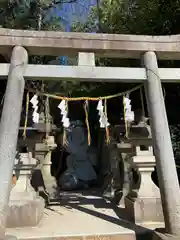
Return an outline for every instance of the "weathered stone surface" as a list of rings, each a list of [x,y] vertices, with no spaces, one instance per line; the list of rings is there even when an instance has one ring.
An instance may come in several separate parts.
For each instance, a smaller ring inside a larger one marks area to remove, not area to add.
[[[158,233],[160,232],[154,232],[153,237],[153,239],[151,240],[179,240],[180,238],[180,236],[176,236],[168,234]]]
[[[19,239],[15,236],[11,235],[4,235],[4,233],[2,234],[0,234],[0,240],[17,240]]]
[[[154,152],[156,159],[156,166],[159,183],[160,190],[164,216],[166,231],[180,236],[180,192],[178,179],[175,162],[168,122],[165,106],[164,99],[159,72],[158,66],[157,57],[155,52],[146,52],[143,57],[143,63],[146,69],[147,79],[145,85],[145,89],[150,119],[153,139]]]
[[[11,59],[10,67],[8,75],[8,78],[3,107],[1,118],[0,129],[0,175],[0,234],[5,234],[6,215],[7,215],[9,197],[12,184],[12,174],[14,162],[16,151],[20,120],[22,108],[22,103],[25,83],[24,78],[24,73],[27,65],[28,59],[28,54],[25,48],[16,45],[13,49]]]
[[[43,216],[44,208],[45,204],[43,199],[39,197],[32,187],[30,183],[30,178],[32,170],[36,165],[36,159],[32,158],[32,157],[31,153],[21,153],[19,158],[15,160],[15,165],[14,169],[16,174],[19,173],[19,176],[15,186],[14,185],[11,191],[10,196],[10,197],[8,213],[7,220],[7,227],[16,227],[35,226],[39,223]]]
[[[2,235],[0,235],[0,240],[17,240],[19,239],[15,236],[8,235],[4,236],[4,234]]]
[[[8,215],[7,220],[7,226],[8,228],[19,227],[32,226],[36,226],[41,220],[43,216],[45,204],[44,205],[44,200],[40,197],[38,197],[32,198],[32,195],[29,195],[25,193],[23,194],[22,192],[22,196],[19,195],[17,200],[10,200],[9,207]]]
[[[161,199],[159,198],[140,198],[134,199],[126,197],[125,200],[125,205],[127,212],[128,217],[131,221],[135,221],[135,223],[150,222],[163,222],[164,219],[162,210]]]
[[[34,238],[30,237],[25,239],[18,239],[21,240],[85,240],[83,239],[90,240],[120,240],[118,239],[125,240],[135,240],[137,239],[135,235],[136,234],[123,234],[119,233],[121,234],[105,235],[97,235],[95,234],[86,236],[82,235],[76,236],[65,236],[51,237],[43,238],[45,237],[40,238],[32,237]],[[7,240],[12,240],[10,239],[12,238],[9,239],[7,237]],[[146,235],[143,236],[146,238]],[[15,240],[16,239],[12,239],[13,240]],[[149,240],[148,238],[147,240]]]
[[[107,57],[130,58],[140,58],[141,53],[148,51],[155,51],[160,59],[179,59],[180,55],[179,43],[180,41],[180,35],[164,36],[154,36],[132,35],[108,34],[75,33],[71,33],[47,31],[36,31],[20,30],[8,29],[0,28],[0,33],[1,37],[0,42],[0,52],[7,54],[13,46],[18,45],[24,46],[28,51],[29,54],[38,55],[53,55],[57,56],[65,54],[70,55],[76,54],[79,52],[94,52]]]
[[[141,177],[140,178],[140,186],[138,189],[134,189],[132,190],[132,194],[130,194],[126,197],[125,201],[125,205],[126,209],[129,219],[135,222],[135,223],[150,222],[163,222],[164,220],[161,201],[159,189],[158,188],[154,183],[151,178],[151,173],[153,172],[155,164],[155,158],[153,155],[152,147],[149,147],[149,149],[144,151],[140,150],[140,147],[136,147],[136,156],[132,158],[135,165],[139,171]],[[137,198],[135,198],[133,192],[137,194]]]
[[[18,238],[14,236],[8,235],[6,235],[4,240],[18,240]]]
[[[36,143],[35,147],[36,151],[36,158],[40,160],[41,170],[42,178],[43,182],[43,186],[40,187],[44,188],[52,198],[55,198],[57,194],[57,186],[55,176],[54,178],[51,174],[51,164],[52,164],[51,160],[51,156],[52,150],[56,148],[57,146],[56,144],[53,136],[48,136],[48,137],[45,144],[43,143]],[[36,181],[37,186],[35,187],[39,188],[39,183]]]

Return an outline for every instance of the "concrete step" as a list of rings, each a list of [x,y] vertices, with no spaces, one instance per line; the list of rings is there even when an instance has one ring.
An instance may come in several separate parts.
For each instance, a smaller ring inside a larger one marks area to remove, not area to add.
[[[163,227],[161,223],[148,223],[138,226],[125,220],[125,210],[117,207],[115,209],[110,202],[106,201],[96,194],[92,193],[84,192],[82,193],[65,193],[61,198],[60,203],[56,202],[56,204],[45,209],[43,218],[39,225],[35,227],[13,228],[7,228],[7,235],[16,236],[20,240],[67,240],[82,240],[86,239],[91,240],[130,240],[134,240],[138,239],[137,236],[143,237],[147,240],[151,233],[151,229]]]

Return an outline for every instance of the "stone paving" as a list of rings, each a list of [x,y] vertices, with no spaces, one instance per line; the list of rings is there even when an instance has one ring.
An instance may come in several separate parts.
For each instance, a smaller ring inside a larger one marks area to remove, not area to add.
[[[153,229],[157,227],[163,227],[163,225],[159,223],[153,225],[150,223],[143,227],[132,224],[123,219],[125,219],[124,209],[118,207],[114,208],[111,203],[104,200],[96,194],[91,193],[91,195],[86,194],[74,193],[67,193],[62,195],[60,200],[61,204],[57,203],[57,202],[45,209],[45,211],[43,219],[37,227],[15,228],[7,229],[7,234],[15,236],[19,239],[23,240],[28,239],[34,240],[41,239],[60,239],[69,238],[84,239],[84,237],[93,239],[98,238],[103,238],[103,240],[113,238],[117,239],[117,238],[121,237],[121,239],[132,240],[136,239],[136,234],[139,233],[147,232],[147,228]]]

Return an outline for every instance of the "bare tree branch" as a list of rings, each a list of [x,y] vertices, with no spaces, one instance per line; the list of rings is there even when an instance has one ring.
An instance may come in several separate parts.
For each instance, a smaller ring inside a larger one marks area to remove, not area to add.
[[[46,10],[55,6],[58,4],[69,3],[74,3],[78,1],[76,0],[57,0],[59,1],[54,0],[54,2],[43,9]]]

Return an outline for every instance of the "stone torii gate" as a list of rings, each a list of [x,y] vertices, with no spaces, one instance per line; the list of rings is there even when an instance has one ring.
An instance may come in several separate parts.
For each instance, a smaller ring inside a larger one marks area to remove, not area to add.
[[[7,85],[2,115],[0,127],[0,233],[4,235],[5,229],[9,195],[10,195],[12,171],[14,162],[18,133],[24,88],[24,80],[68,80],[91,81],[102,82],[100,81],[113,82],[125,82],[144,83],[145,87],[152,132],[153,142],[158,174],[165,224],[167,233],[174,235],[180,236],[180,193],[174,158],[163,95],[162,91],[161,82],[176,82],[180,81],[180,69],[159,69],[157,59],[180,59],[180,51],[179,47],[180,39],[180,35],[172,36],[144,36],[107,34],[68,33],[56,32],[30,31],[7,29],[0,29],[0,53],[12,55],[10,64],[0,64],[0,77],[8,77]],[[70,56],[79,54],[77,52],[86,52],[105,57],[132,58],[141,58],[143,63],[139,68],[121,68],[86,66],[66,66],[44,65],[28,65],[28,55],[50,55],[57,56],[65,54]]]

